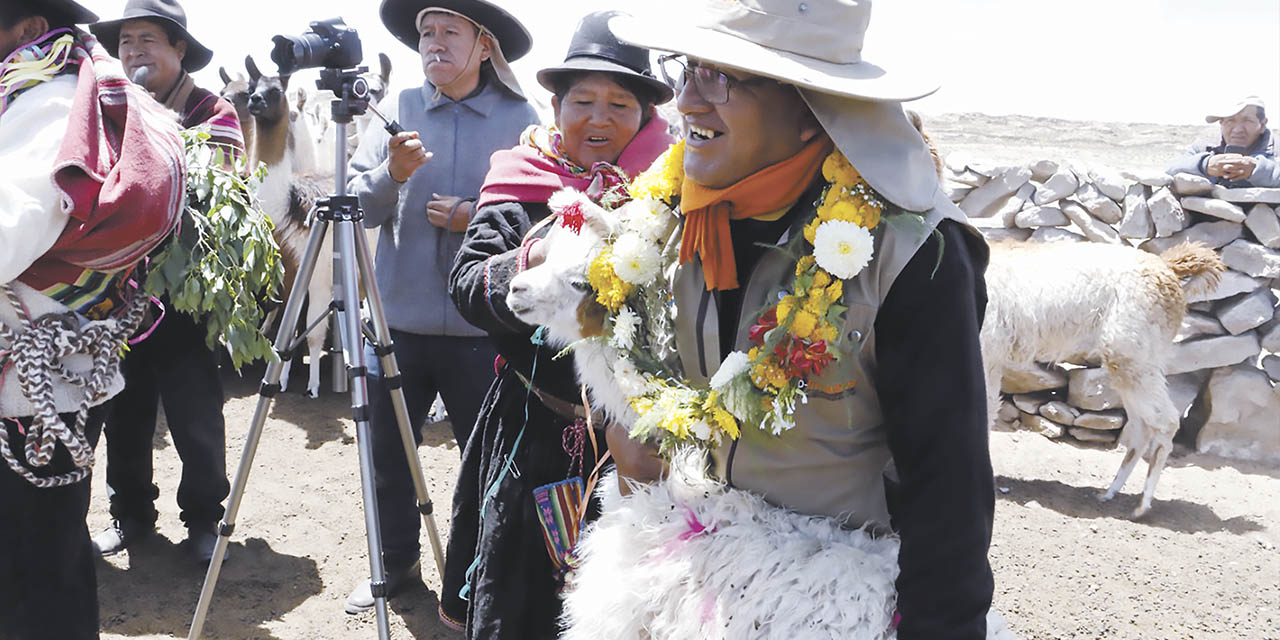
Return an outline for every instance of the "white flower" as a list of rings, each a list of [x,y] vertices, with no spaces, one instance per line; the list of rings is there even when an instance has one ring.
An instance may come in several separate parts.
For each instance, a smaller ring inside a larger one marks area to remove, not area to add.
[[[633,348],[635,332],[640,323],[639,316],[627,306],[623,306],[614,317],[612,334],[609,340],[609,345],[623,351],[628,351]]]
[[[670,228],[670,223],[673,219],[668,208],[662,203],[652,200],[634,200],[624,206],[625,227],[629,230],[634,231],[650,241],[657,243],[663,241]]]
[[[870,262],[874,251],[873,238],[868,230],[851,222],[838,220],[830,220],[820,225],[816,231],[814,245],[814,255],[818,265],[839,279],[848,279],[856,275]]]
[[[710,385],[712,389],[720,389],[731,382],[734,378],[747,371],[750,363],[747,354],[740,351],[734,351],[727,355],[717,370],[710,380]]]
[[[660,256],[656,246],[636,232],[623,233],[614,244],[612,261],[616,273],[624,281],[633,285],[646,285],[658,275],[660,267]]]
[[[693,423],[690,428],[691,433],[698,439],[702,441],[707,441],[711,440],[713,432],[709,424],[703,419],[699,419]]]
[[[647,384],[644,375],[640,373],[633,363],[625,357],[621,357],[614,364],[615,381],[621,391],[629,398],[641,396],[645,394]]]

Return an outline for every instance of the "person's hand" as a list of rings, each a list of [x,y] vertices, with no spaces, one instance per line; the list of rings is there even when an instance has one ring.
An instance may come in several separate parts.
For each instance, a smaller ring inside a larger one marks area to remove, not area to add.
[[[666,463],[659,457],[656,445],[630,439],[627,428],[617,423],[610,423],[606,430],[606,441],[615,461],[618,472],[619,489],[622,495],[629,495],[631,491],[625,479],[643,483],[656,482],[666,473]]]
[[[1250,156],[1239,156],[1224,167],[1224,176],[1232,181],[1244,180],[1251,177],[1257,165],[1257,158]]]
[[[1224,153],[1210,156],[1206,164],[1206,172],[1209,177],[1229,177],[1229,173],[1233,164],[1243,158],[1240,154],[1232,153]]]
[[[388,169],[391,176],[396,182],[402,183],[407,181],[417,169],[426,164],[431,158],[433,154],[426,151],[416,131],[407,131],[394,135],[388,142],[389,164]]]
[[[455,196],[443,196],[439,194],[433,193],[433,199],[427,204],[427,213],[429,222],[433,225],[454,232],[460,232],[465,231],[474,209],[473,202],[462,202],[462,198]]]

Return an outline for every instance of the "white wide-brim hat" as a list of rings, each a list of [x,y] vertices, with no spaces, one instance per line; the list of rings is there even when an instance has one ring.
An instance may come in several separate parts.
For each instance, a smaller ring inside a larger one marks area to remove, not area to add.
[[[661,11],[652,16],[619,16],[610,21],[610,29],[623,41],[646,48],[677,53],[721,67],[743,71],[796,86],[828,134],[868,183],[885,198],[908,211],[925,211],[934,205],[938,182],[936,166],[926,144],[906,116],[900,103],[925,97],[938,89],[937,83],[914,74],[890,72],[861,58],[863,41],[870,18],[871,0],[686,0],[678,12]]]

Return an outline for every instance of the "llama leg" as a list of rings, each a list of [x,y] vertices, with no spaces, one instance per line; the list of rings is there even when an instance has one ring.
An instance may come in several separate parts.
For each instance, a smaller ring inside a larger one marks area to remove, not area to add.
[[[1149,468],[1140,505],[1135,510],[1131,516],[1136,519],[1143,516],[1150,511],[1154,491],[1160,475],[1166,463],[1170,451],[1169,447],[1161,445],[1156,447],[1155,454],[1149,462]]]
[[[988,429],[995,427],[1002,401],[1000,392],[1000,388],[1002,377],[1002,367],[993,363],[986,363],[986,386],[988,417]]]
[[[1130,448],[1126,453],[1122,463],[1113,482],[1107,490],[1098,496],[1099,501],[1104,502],[1111,500],[1123,486],[1127,479],[1134,469],[1139,459],[1138,450]]]
[[[311,398],[318,398],[320,394],[321,361],[323,352],[324,340],[326,332],[323,324],[306,337],[309,349],[309,376],[307,388],[307,395]]]
[[[281,392],[286,391],[292,363],[292,355],[283,361],[279,383]]]

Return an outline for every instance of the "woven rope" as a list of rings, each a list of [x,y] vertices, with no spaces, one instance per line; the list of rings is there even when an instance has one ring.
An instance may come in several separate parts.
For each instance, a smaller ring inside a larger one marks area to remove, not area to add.
[[[118,369],[123,345],[140,324],[146,309],[145,296],[135,295],[123,314],[115,318],[89,322],[82,327],[74,314],[48,314],[34,320],[27,316],[25,309],[13,288],[7,284],[3,288],[6,298],[22,320],[22,329],[14,329],[0,324],[0,342],[8,343],[8,351],[0,355],[0,370],[11,366],[16,374],[21,392],[34,407],[35,413],[27,430],[24,451],[27,464],[36,469],[47,467],[51,462],[57,443],[62,443],[70,454],[75,468],[68,473],[40,478],[16,457],[10,445],[8,428],[0,428],[0,453],[11,469],[36,487],[47,488],[65,486],[79,482],[88,476],[93,466],[93,451],[84,434],[88,409],[105,400],[114,372]],[[73,423],[69,425],[61,419],[55,405],[54,387],[59,380],[84,390]],[[67,369],[65,359],[74,355],[87,355],[93,364],[85,376]]]

